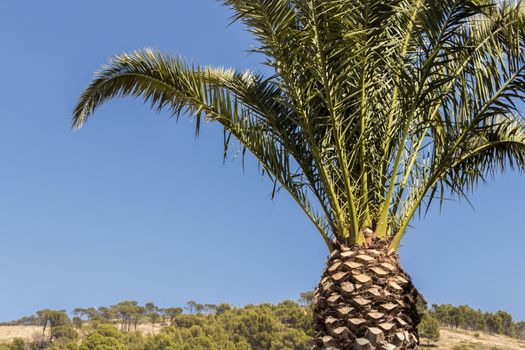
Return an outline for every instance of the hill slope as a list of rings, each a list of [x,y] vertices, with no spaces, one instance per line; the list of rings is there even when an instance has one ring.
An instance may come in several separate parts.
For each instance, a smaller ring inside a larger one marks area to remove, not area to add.
[[[525,341],[501,335],[492,335],[485,333],[468,331],[459,329],[440,328],[440,341],[438,342],[436,347],[426,348],[428,349],[451,350],[521,350],[525,349]]]

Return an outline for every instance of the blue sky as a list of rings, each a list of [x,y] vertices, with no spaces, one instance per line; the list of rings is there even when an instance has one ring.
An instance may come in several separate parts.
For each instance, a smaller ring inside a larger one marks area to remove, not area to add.
[[[228,27],[230,13],[213,0],[158,0],[148,3],[139,0],[45,1],[4,0],[0,2],[0,101],[0,321],[11,320],[43,308],[70,309],[78,306],[109,305],[123,300],[154,301],[163,307],[181,305],[191,299],[207,303],[228,302],[238,305],[296,299],[299,293],[316,286],[327,254],[321,238],[293,202],[283,194],[270,200],[271,185],[258,175],[255,162],[249,160],[243,174],[240,161],[222,163],[222,131],[209,124],[195,141],[192,121],[183,118],[177,123],[166,114],[152,112],[140,102],[129,99],[110,102],[80,131],[69,130],[70,114],[76,99],[98,66],[114,54],[150,46],[183,55],[189,60],[206,64],[262,69],[261,58],[245,52],[253,42],[238,23]],[[525,319],[524,213],[525,177],[510,173],[481,188],[471,197],[475,211],[465,202],[447,203],[440,214],[438,210],[415,222],[404,241],[401,253],[404,266],[430,302],[465,304],[488,311],[506,309],[517,319]]]

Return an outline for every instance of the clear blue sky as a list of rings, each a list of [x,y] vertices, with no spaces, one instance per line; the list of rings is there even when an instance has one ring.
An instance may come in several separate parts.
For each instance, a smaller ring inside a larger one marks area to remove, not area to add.
[[[296,299],[299,293],[317,285],[327,253],[314,228],[284,193],[271,201],[269,183],[258,175],[255,162],[249,160],[244,176],[240,162],[222,164],[222,132],[215,126],[206,127],[195,142],[192,124],[188,119],[174,120],[151,111],[140,102],[129,99],[116,101],[104,106],[80,132],[69,130],[70,113],[77,97],[97,67],[114,54],[150,46],[177,53],[199,63],[261,69],[259,57],[245,54],[252,41],[238,23],[228,27],[230,13],[213,0],[157,0],[149,2],[136,0],[88,1],[53,0],[41,1],[4,0],[0,2],[0,260],[0,321],[15,319],[43,308],[70,309],[75,307],[109,305],[123,300],[154,301],[163,307],[181,305],[191,299],[206,303],[228,302],[238,305]],[[517,319],[525,319],[524,208],[525,178],[509,173],[480,188],[472,198],[475,211],[465,203],[446,203],[441,215],[437,210],[415,223],[407,235],[401,253],[405,267],[430,302],[466,304],[489,311],[506,309]]]

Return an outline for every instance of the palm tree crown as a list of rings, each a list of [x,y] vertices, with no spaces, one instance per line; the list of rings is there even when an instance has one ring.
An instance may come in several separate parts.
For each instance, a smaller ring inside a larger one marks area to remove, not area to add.
[[[260,162],[262,171],[280,188],[287,190],[316,226],[330,249],[336,243],[347,244],[362,243],[369,228],[381,239],[392,238],[392,247],[396,249],[415,212],[448,195],[463,196],[481,180],[506,168],[525,169],[525,127],[517,105],[525,96],[525,4],[520,0],[224,0],[235,12],[235,19],[242,21],[258,40],[257,52],[264,54],[275,74],[270,77],[255,73],[191,65],[178,58],[149,49],[117,56],[101,69],[82,95],[74,112],[73,126],[79,129],[98,106],[111,98],[129,95],[143,98],[159,109],[166,109],[178,117],[184,111],[196,116],[197,132],[202,120],[218,122],[225,128],[225,153],[232,138],[236,140]]]

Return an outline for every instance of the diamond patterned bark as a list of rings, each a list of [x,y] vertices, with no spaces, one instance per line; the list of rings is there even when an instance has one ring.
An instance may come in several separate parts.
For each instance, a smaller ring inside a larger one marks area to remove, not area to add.
[[[419,349],[419,341],[416,327],[420,319],[416,307],[416,301],[418,294],[409,277],[400,266],[398,254],[389,250],[389,242],[376,239],[365,246],[340,247],[332,252],[320,283],[315,292],[313,308],[314,314],[314,324],[317,334],[312,350],[328,349],[332,350],[343,349],[357,350],[380,349],[390,350],[403,349]]]

